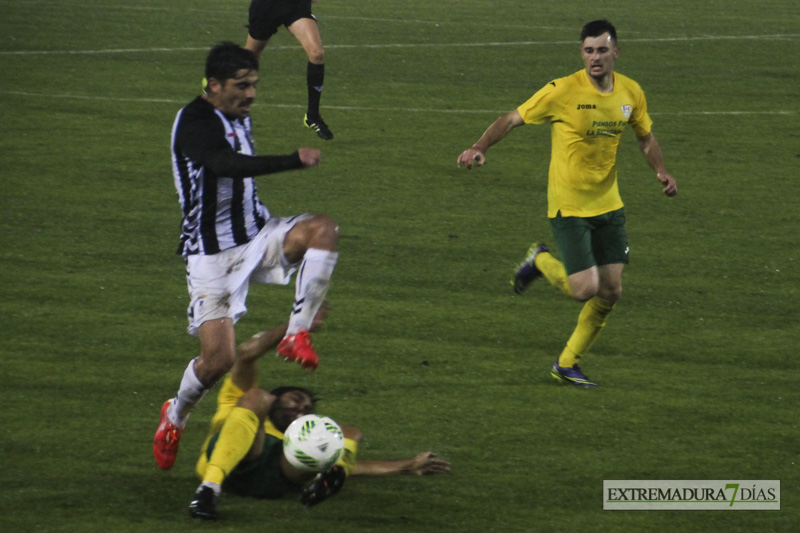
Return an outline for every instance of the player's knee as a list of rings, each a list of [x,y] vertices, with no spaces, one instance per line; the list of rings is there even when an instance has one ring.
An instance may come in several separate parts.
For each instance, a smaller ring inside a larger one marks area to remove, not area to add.
[[[569,274],[568,281],[572,298],[581,302],[585,302],[596,296],[601,285],[597,267],[593,267],[570,275]]]
[[[585,302],[597,295],[598,291],[598,286],[590,283],[584,284],[574,284],[570,283],[572,296],[574,299],[580,302]]]
[[[312,221],[312,230],[315,239],[320,239],[336,243],[338,240],[339,227],[335,220],[326,215],[315,215]]]
[[[617,302],[620,298],[622,293],[622,287],[619,283],[611,286],[604,286],[600,288],[597,293],[597,296],[608,302],[613,303]]]
[[[212,386],[230,370],[233,366],[235,353],[228,350],[218,349],[212,350],[204,350],[201,354],[195,366],[195,373],[198,379],[207,386]]]
[[[308,52],[308,58],[311,63],[318,65],[323,65],[325,60],[325,52],[323,47],[320,46],[311,48]]]
[[[256,414],[260,419],[264,419],[269,413],[270,408],[272,404],[270,394],[266,391],[260,388],[254,388],[247,391],[242,397],[239,402],[239,407],[248,409]]]

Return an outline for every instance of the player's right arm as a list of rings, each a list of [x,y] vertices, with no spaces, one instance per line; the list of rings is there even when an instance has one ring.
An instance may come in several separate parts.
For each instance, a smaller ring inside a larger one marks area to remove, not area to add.
[[[245,178],[312,166],[319,164],[319,150],[303,148],[292,154],[275,156],[271,155],[261,156],[251,156],[237,153],[226,140],[224,127],[214,114],[208,117],[194,116],[183,116],[176,132],[176,144],[184,155],[208,169],[216,176],[235,178]]]
[[[478,141],[475,142],[472,147],[461,153],[457,160],[458,167],[465,166],[469,170],[474,166],[482,166],[485,162],[485,152],[493,145],[501,140],[513,129],[524,124],[522,117],[516,109],[501,116],[490,125]]]
[[[430,451],[426,451],[421,453],[415,457],[401,460],[374,460],[358,461],[355,466],[352,472],[352,476],[377,476],[400,475],[416,475],[435,474],[449,472],[451,468],[450,462],[440,458],[434,453]]]
[[[665,167],[663,153],[660,145],[652,131],[643,136],[638,137],[639,147],[647,162],[656,173],[657,178],[663,186],[663,193],[667,196],[671,197],[677,195],[677,185],[675,180],[667,171]]]
[[[258,379],[257,363],[260,358],[277,346],[284,337],[288,328],[288,322],[273,327],[262,331],[238,345],[235,361],[230,373],[231,379],[236,386],[245,391],[256,386]],[[310,330],[315,331],[322,326],[327,316],[330,305],[328,301],[324,300],[313,320]]]

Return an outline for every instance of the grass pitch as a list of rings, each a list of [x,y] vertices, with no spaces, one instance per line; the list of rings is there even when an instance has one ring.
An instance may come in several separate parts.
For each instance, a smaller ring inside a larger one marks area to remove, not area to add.
[[[267,358],[262,366],[263,384],[300,383],[323,393],[320,412],[364,430],[363,458],[397,458],[431,448],[453,462],[453,473],[440,477],[352,480],[338,497],[307,512],[294,501],[264,502],[224,497],[220,523],[194,524],[186,510],[197,482],[192,467],[215,402],[206,398],[189,423],[175,469],[161,473],[152,461],[151,441],[161,403],[174,392],[197,343],[185,334],[186,288],[176,248],[179,217],[169,163],[169,132],[176,111],[198,93],[206,50],[221,39],[244,42],[247,1],[147,1],[124,5],[106,1],[0,0],[0,106],[2,173],[0,344],[3,531],[295,530],[432,532],[539,531],[792,531],[800,519],[798,504],[798,259],[798,102],[800,37],[796,4],[787,0],[759,2],[617,2],[602,8],[591,2],[327,0],[314,5],[328,53],[323,112],[337,139],[326,144],[303,127],[305,54],[285,30],[278,33],[263,56],[259,99],[253,113],[261,153],[284,153],[306,145],[323,149],[321,168],[259,179],[262,199],[277,216],[315,210],[341,222],[341,257],[329,295],[334,307],[325,330],[314,336],[323,362],[311,376]],[[665,199],[629,132],[620,150],[620,176],[632,251],[623,297],[583,369],[603,386],[589,391],[558,387],[547,371],[574,326],[580,307],[538,281],[522,298],[512,294],[508,278],[532,240],[551,238],[544,208],[550,136],[545,126],[520,128],[490,151],[487,166],[467,173],[454,162],[497,115],[516,107],[551,79],[581,69],[577,38],[582,23],[603,16],[617,24],[622,52],[616,68],[640,82],[680,195]],[[603,512],[603,479],[781,479],[782,509],[774,512]],[[241,339],[288,316],[293,287],[255,287],[249,298],[250,313],[236,327]]]

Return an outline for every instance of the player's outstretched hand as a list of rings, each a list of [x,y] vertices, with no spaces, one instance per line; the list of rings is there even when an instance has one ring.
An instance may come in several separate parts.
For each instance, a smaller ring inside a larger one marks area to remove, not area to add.
[[[474,166],[482,166],[485,162],[485,156],[482,151],[474,148],[469,148],[460,154],[457,160],[458,167],[465,165],[467,169],[471,169]]]
[[[301,162],[305,168],[317,166],[321,163],[321,154],[318,149],[306,148],[299,148],[298,152]]]
[[[409,472],[418,475],[433,474],[449,472],[451,468],[450,462],[440,458],[433,451],[427,451],[420,454],[414,458]]]
[[[663,172],[665,173],[658,174],[657,177],[664,187],[662,192],[669,197],[674,197],[677,193],[677,185],[675,180],[669,173]]]

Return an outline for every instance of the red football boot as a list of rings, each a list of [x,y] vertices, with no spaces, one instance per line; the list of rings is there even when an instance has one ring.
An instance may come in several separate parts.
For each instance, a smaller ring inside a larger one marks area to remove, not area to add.
[[[298,362],[302,368],[312,370],[317,368],[319,360],[317,355],[312,345],[310,336],[308,332],[304,330],[300,330],[296,334],[286,336],[280,343],[277,348],[277,354],[286,360]]]
[[[172,468],[177,456],[179,442],[183,429],[179,428],[170,422],[167,413],[169,407],[173,401],[173,398],[165,402],[161,409],[161,418],[160,423],[154,437],[153,446],[153,450],[156,461],[159,467],[165,470]]]

